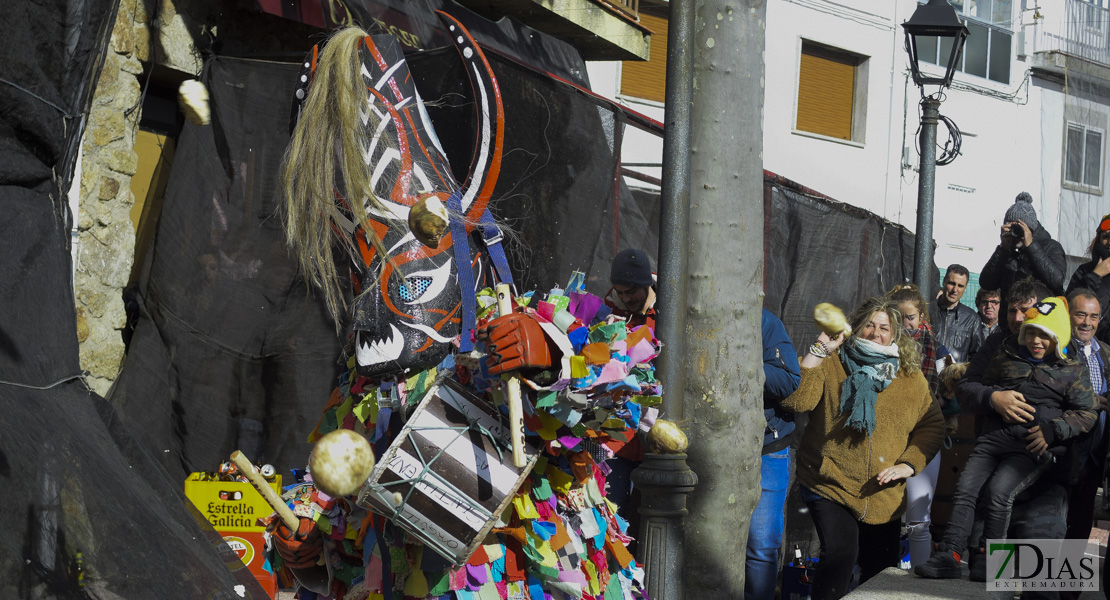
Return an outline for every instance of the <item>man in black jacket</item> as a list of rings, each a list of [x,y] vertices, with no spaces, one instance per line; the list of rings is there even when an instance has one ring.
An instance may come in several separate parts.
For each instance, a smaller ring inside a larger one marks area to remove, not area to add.
[[[936,301],[936,307],[932,322],[934,336],[938,343],[946,347],[952,357],[952,362],[964,362],[969,360],[969,350],[972,340],[972,333],[979,320],[976,311],[960,302],[969,279],[969,273],[965,266],[953,264],[948,267],[940,294]]]
[[[1016,282],[1005,297],[1007,311],[1005,327],[999,326],[996,332],[987,337],[967,368],[964,378],[960,380],[956,390],[962,404],[974,406],[977,411],[995,411],[1008,423],[1022,423],[1035,418],[1035,409],[1019,393],[997,389],[980,383],[986,368],[1006,337],[1018,333],[1025,318],[1025,311],[1052,293],[1039,281],[1028,278]],[[1068,477],[1051,472],[1015,499],[1009,537],[1028,539],[1059,539],[1065,537]],[[986,581],[986,558],[982,546],[978,547],[982,532],[981,526],[977,525],[969,539],[974,543],[968,559],[971,581]],[[1054,591],[1043,593],[1037,590],[1027,590],[1022,593],[1022,598],[1058,598],[1058,593]]]
[[[1040,224],[1031,203],[1033,198],[1026,192],[1022,192],[1011,207],[1006,211],[1000,237],[1001,242],[981,272],[979,280],[981,287],[989,289],[999,289],[1003,298],[1009,298],[1008,289],[1017,281],[1030,276],[1046,285],[1053,295],[1063,295],[1066,264],[1065,254],[1062,247]]]

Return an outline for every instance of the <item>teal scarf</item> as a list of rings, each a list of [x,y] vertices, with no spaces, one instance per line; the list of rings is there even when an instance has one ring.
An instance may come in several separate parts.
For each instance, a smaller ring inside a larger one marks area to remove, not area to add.
[[[843,345],[840,355],[847,377],[842,386],[841,392],[840,413],[848,415],[847,425],[853,429],[871,435],[876,425],[875,408],[878,394],[887,388],[896,375],[899,366],[898,347],[894,344],[885,347],[864,339],[853,337]]]

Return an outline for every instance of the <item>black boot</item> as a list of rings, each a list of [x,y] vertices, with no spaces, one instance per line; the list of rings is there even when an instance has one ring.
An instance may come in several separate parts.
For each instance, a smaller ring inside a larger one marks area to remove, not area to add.
[[[981,548],[970,549],[968,558],[969,576],[970,581],[977,582],[986,582],[986,559],[985,550]]]
[[[942,549],[935,552],[927,562],[914,568],[914,573],[920,577],[938,579],[959,579],[961,575],[960,556],[952,551]]]

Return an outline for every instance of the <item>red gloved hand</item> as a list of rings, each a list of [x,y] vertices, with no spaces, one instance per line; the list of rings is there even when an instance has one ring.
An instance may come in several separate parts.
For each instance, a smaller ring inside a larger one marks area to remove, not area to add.
[[[514,313],[494,319],[477,331],[477,338],[486,343],[488,368],[491,374],[498,374],[523,368],[547,368],[551,366],[553,353],[548,343],[548,339],[537,321],[528,315]]]
[[[306,518],[300,518],[298,530],[294,533],[279,519],[276,527],[272,533],[275,547],[287,566],[300,569],[307,568],[315,566],[322,551],[322,540],[318,526],[313,520]]]

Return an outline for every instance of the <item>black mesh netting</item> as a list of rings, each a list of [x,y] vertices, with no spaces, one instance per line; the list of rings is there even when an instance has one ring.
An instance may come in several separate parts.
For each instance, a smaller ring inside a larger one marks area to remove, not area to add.
[[[218,59],[208,63],[203,78],[212,96],[212,125],[203,127],[188,125],[182,130],[152,248],[137,297],[140,314],[121,373],[110,396],[144,448],[150,449],[173,477],[182,481],[192,471],[213,471],[237,448],[252,459],[286,468],[303,465],[307,457],[304,441],[313,427],[334,380],[341,348],[338,336],[321,303],[309,293],[286,249],[276,206],[277,171],[288,138],[290,102],[297,66],[257,61]]]
[[[210,529],[200,527],[186,508],[180,482],[169,479],[130,442],[108,405],[88,392],[81,384],[64,193],[69,186],[91,96],[118,4],[112,0],[43,0],[7,3],[1,33],[5,62],[0,74],[0,252],[0,389],[0,482],[6,494],[6,534],[0,538],[0,598],[258,598],[262,592],[243,567],[233,574],[227,567],[235,557],[216,551]]]
[[[915,236],[906,229],[861,209],[837,202],[775,175],[767,174],[764,187],[765,225],[765,307],[780,317],[795,344],[814,339],[818,331],[813,319],[813,307],[820,302],[831,302],[850,314],[870,296],[883,294],[894,285],[912,279]],[[922,292],[926,298],[934,298],[937,290],[935,286]]]

